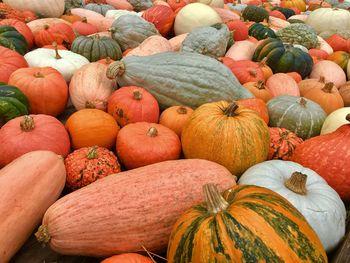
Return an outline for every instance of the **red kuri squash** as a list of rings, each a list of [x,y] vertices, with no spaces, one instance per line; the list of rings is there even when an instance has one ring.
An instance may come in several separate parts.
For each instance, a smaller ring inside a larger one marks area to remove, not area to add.
[[[157,5],[152,7],[145,10],[142,16],[145,20],[154,24],[156,28],[162,36],[166,37],[170,32],[172,30],[175,19],[175,14],[173,10],[169,7],[164,5]]]
[[[0,73],[1,71],[0,78],[0,82],[2,82],[7,83],[10,76],[13,72],[20,68],[24,68],[29,66],[28,65],[26,61],[23,56],[22,56],[17,52],[7,48],[0,46]]]

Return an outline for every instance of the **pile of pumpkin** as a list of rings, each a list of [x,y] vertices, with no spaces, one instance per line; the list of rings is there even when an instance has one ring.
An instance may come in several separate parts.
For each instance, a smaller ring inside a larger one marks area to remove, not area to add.
[[[167,262],[327,262],[327,253],[337,248],[345,233],[346,213],[344,203],[350,200],[350,83],[350,23],[349,2],[311,0],[307,4],[302,0],[246,0],[239,3],[219,0],[193,2],[182,0],[85,0],[3,0],[0,4],[0,179],[0,263],[9,261],[35,230],[37,239],[61,254],[101,257],[113,256],[103,262],[156,262],[155,253],[167,253]],[[72,193],[60,196],[64,187]],[[134,253],[147,251],[149,257]]]

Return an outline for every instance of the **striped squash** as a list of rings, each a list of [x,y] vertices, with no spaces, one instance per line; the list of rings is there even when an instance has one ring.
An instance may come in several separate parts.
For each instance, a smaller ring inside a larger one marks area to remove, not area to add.
[[[324,121],[326,117],[326,114],[320,105],[310,100],[303,97],[285,95],[283,96],[279,96],[272,99],[267,103],[268,110],[270,119],[269,124],[270,127],[278,127],[287,129],[295,133],[299,137],[305,140],[306,139],[319,135]]]
[[[235,186],[224,192],[222,197],[215,185],[205,185],[204,190],[207,202],[196,206],[184,213],[177,221],[171,233],[167,256],[168,263],[209,262],[225,263],[238,262],[307,262],[319,263],[327,262],[327,256],[318,237],[306,220],[288,201],[278,194],[266,188],[246,185]]]

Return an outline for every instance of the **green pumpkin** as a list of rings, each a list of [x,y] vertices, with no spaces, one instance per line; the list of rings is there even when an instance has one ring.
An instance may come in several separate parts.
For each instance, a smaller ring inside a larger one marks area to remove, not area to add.
[[[280,39],[269,38],[262,41],[258,46],[255,51],[253,55],[253,61],[260,62],[266,57],[266,61],[267,65],[271,68],[274,73],[278,73],[297,72],[304,78],[308,76],[311,72],[313,65],[313,61],[310,55],[299,48],[297,48],[292,45],[284,44]]]
[[[87,9],[98,13],[103,15],[104,16],[106,15],[107,11],[111,10],[115,10],[115,8],[113,6],[105,4],[97,4],[91,3],[84,6],[84,9]]]
[[[122,57],[122,53],[121,49],[119,45],[116,41],[109,37],[101,37],[97,34],[92,36],[80,36],[75,39],[72,44],[71,51],[72,51],[85,57],[91,62],[94,62],[104,58],[109,57],[114,60],[118,60]]]
[[[265,39],[268,38],[276,38],[276,36],[273,30],[266,26],[262,24],[258,23],[255,23],[249,27],[249,29],[248,34],[253,37],[259,40]]]
[[[139,12],[147,9],[153,6],[153,4],[152,0],[128,0],[129,3],[133,6],[133,10],[137,12]]]
[[[26,40],[23,36],[23,35],[18,32],[14,27],[5,25],[1,25],[0,28],[0,45],[5,47],[16,51],[22,55],[24,55],[28,50],[28,44]]]
[[[301,20],[297,19],[288,19],[287,21],[292,24],[297,23],[305,24],[305,22]]]
[[[158,35],[159,33],[153,24],[136,15],[131,15],[127,14],[121,16],[113,22],[111,30],[113,39],[115,39],[119,44],[123,52],[124,51],[130,48],[134,48],[140,45],[144,40],[153,35]]]
[[[299,137],[305,140],[315,136],[319,135],[323,124],[327,115],[324,111],[319,104],[305,98],[296,96],[278,96],[270,100],[267,104],[270,119],[269,120],[269,127],[278,127],[287,129],[295,133]]]
[[[139,86],[144,88],[150,92],[157,100],[162,110],[171,106],[179,105],[183,105],[196,108],[205,103],[222,100],[237,100],[241,98],[248,98],[254,96],[240,84],[229,68],[224,65],[215,59],[197,53],[185,52],[164,52],[148,56],[128,56],[119,61],[110,64],[107,71],[107,76],[112,79],[116,79],[120,86]]]
[[[16,87],[0,83],[0,128],[4,124],[10,120],[19,116],[25,115],[29,114],[29,103],[27,97]]]
[[[82,5],[82,0],[65,0],[65,11],[67,14],[69,10],[73,8],[80,8]]]
[[[296,23],[288,26],[279,30],[276,32],[276,36],[285,43],[294,44],[299,44],[305,46],[307,49],[316,48],[319,46],[318,38],[316,33],[313,28],[305,24],[300,23]]]
[[[212,27],[199,27],[192,30],[187,36],[183,42],[181,47],[181,51],[194,52],[205,55],[215,58],[221,57],[225,55],[230,38],[230,32],[228,28],[225,24],[220,24],[220,26]]]
[[[292,9],[281,7],[275,7],[271,10],[276,10],[281,12],[286,18],[287,19],[292,16],[296,14],[295,13]]]
[[[242,16],[244,20],[253,21],[258,23],[263,21],[266,20],[268,21],[269,17],[269,14],[264,8],[252,5],[248,5],[243,11]]]

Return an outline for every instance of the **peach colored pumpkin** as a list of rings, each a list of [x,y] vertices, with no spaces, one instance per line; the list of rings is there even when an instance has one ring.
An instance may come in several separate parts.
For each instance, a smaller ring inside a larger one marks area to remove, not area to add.
[[[64,187],[66,178],[66,172],[62,157],[50,151],[34,151],[23,155],[0,170],[0,187],[1,191],[0,214],[0,262],[8,262],[11,258],[22,246],[40,222],[45,212],[59,197]]]
[[[271,91],[271,92],[274,97],[282,95],[299,96],[300,96],[300,94],[298,86],[295,80],[290,76],[284,73],[279,73],[272,75],[266,82],[266,88]]]
[[[153,4],[154,6],[159,5],[164,5],[171,8],[169,4],[166,2],[162,0],[155,0],[157,1],[153,1]]]
[[[236,41],[230,48],[227,52],[225,56],[228,57],[229,57],[235,60],[252,60],[253,55],[255,50],[257,46],[257,43],[255,43],[249,40],[243,40],[241,41]]]
[[[104,17],[103,15],[93,11],[87,9],[81,8],[73,8],[69,11],[71,11],[71,14],[79,16],[82,18],[84,17],[89,18],[94,17],[98,18],[102,18]]]
[[[75,32],[79,35],[88,36],[86,35],[91,35],[97,33],[98,33],[99,29],[94,25],[90,23],[88,23],[86,18],[82,18],[81,21],[77,21],[72,24],[72,27]]]
[[[33,34],[34,35],[43,28],[44,28],[45,25],[49,25],[61,23],[65,23],[69,25],[71,25],[71,23],[65,20],[58,18],[41,18],[43,19],[38,19],[27,23],[27,25],[31,30]]]
[[[291,24],[289,22],[279,18],[271,16],[269,16],[269,22],[268,22],[271,29],[280,29],[286,27]]]
[[[229,10],[223,8],[219,8],[213,7],[213,8],[219,15],[223,23],[225,23],[234,20],[239,20],[240,18],[241,17],[237,14]]]
[[[304,96],[308,91],[314,88],[318,88],[320,89],[324,87],[325,81],[324,77],[321,76],[319,79],[305,79],[299,82],[298,85],[300,93],[300,96]]]
[[[168,40],[165,38],[159,35],[153,35],[144,40],[140,45],[129,52],[128,52],[126,56],[146,56],[164,52],[168,52],[172,51],[172,47]]]
[[[310,78],[312,78],[319,79],[322,75],[325,79],[325,82],[333,82],[337,87],[345,83],[346,81],[346,75],[343,70],[339,65],[332,61],[327,60],[323,60],[314,65],[312,70],[310,74]]]
[[[182,43],[186,37],[187,37],[188,33],[184,33],[186,34],[181,34],[170,39],[169,42],[172,47],[172,50],[175,51],[179,51],[181,47]]]
[[[333,53],[333,49],[322,37],[318,36],[317,36],[319,44],[319,49],[323,50],[329,54],[332,54]]]
[[[106,75],[107,66],[96,62],[85,65],[75,72],[70,82],[69,87],[70,98],[72,103],[77,110],[88,108],[93,108],[100,109],[105,111],[107,107],[107,102],[109,97],[113,92],[114,88],[116,84],[114,80],[108,79]]]
[[[106,3],[112,6],[116,9],[129,10],[129,11],[133,10],[133,6],[126,0],[106,0]]]
[[[103,17],[102,18],[98,17],[87,17],[87,22],[97,27],[99,31],[108,31],[112,26],[114,19],[107,18]]]

